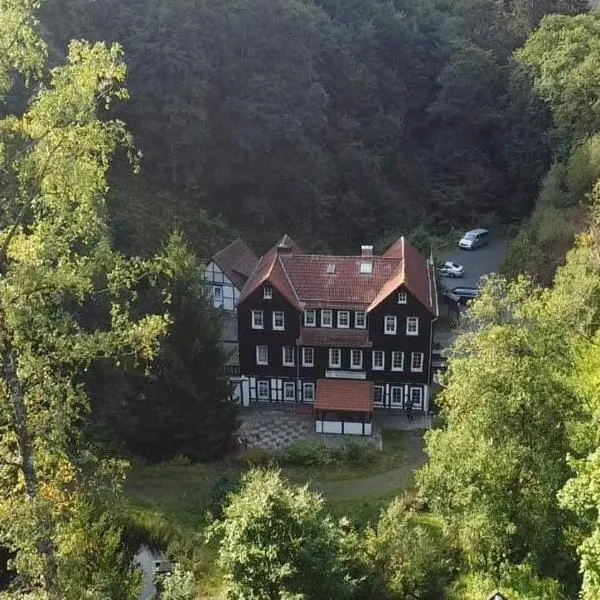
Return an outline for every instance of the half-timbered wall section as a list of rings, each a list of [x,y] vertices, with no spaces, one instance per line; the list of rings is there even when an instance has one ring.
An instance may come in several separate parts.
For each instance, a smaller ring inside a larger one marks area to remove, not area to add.
[[[373,406],[383,408],[429,410],[433,325],[438,313],[433,265],[402,237],[384,255],[373,255],[371,246],[363,246],[359,256],[328,256],[304,254],[287,235],[279,243],[262,257],[242,290],[238,303],[238,323],[241,373],[249,379],[249,401],[314,403],[321,380],[364,380],[372,382]],[[346,395],[352,386],[337,387]],[[345,405],[336,401],[336,407]]]
[[[242,289],[245,283],[257,264],[258,259],[242,240],[237,239],[214,256],[207,264],[204,271],[204,277],[213,301],[213,307],[234,312]]]

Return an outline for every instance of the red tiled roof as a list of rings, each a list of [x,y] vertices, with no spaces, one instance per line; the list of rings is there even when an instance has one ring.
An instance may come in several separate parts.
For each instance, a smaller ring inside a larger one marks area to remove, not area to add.
[[[248,278],[252,273],[258,261],[251,249],[239,238],[214,255],[212,259],[238,289],[242,288]]]
[[[240,303],[258,288],[259,286],[268,281],[290,304],[299,310],[303,310],[304,306],[300,300],[296,291],[292,285],[286,272],[280,260],[280,255],[277,250],[282,246],[291,249],[292,253],[296,251],[301,251],[298,245],[286,234],[266,253],[260,258],[253,272],[242,289],[238,300],[238,304]]]
[[[267,280],[297,309],[312,308],[346,308],[350,310],[372,310],[401,286],[405,286],[433,315],[437,314],[435,283],[427,260],[410,244],[403,237],[393,244],[383,256],[337,256],[304,254],[287,234],[263,256],[241,293],[238,304]],[[360,267],[362,262],[372,263],[372,273],[360,273]],[[287,247],[287,251],[277,251],[280,246]]]
[[[381,288],[369,306],[368,311],[373,309],[402,285],[416,297],[432,314],[437,315],[437,310],[435,281],[432,267],[419,251],[402,236],[398,241],[393,244],[383,256],[387,258],[403,257],[402,263],[392,276]]]
[[[302,327],[300,330],[300,337],[299,344],[302,346],[349,347],[353,348],[364,347],[371,347],[372,343],[369,339],[368,330],[352,329],[314,328],[312,327]]]
[[[280,257],[292,283],[302,301],[314,303],[320,306],[328,303],[332,305],[353,304],[365,309],[373,301],[379,290],[389,279],[402,262],[402,259],[389,259],[378,256],[363,258],[355,256],[299,255],[289,254]],[[360,274],[360,266],[362,262],[372,262],[372,274]],[[327,274],[329,264],[335,264],[335,274]]]
[[[323,379],[317,380],[316,398],[314,406],[315,410],[324,410],[350,412],[373,412],[374,390],[374,383],[370,381],[357,380]]]

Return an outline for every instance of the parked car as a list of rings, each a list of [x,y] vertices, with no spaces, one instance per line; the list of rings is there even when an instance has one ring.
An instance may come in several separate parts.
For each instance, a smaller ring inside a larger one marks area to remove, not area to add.
[[[478,298],[480,294],[480,289],[473,287],[456,287],[449,290],[444,291],[444,297],[448,300],[459,304],[466,305],[468,301]]]
[[[438,271],[442,276],[453,277],[462,277],[464,274],[464,267],[452,261],[446,261],[438,267]]]
[[[460,248],[469,250],[473,250],[489,243],[489,230],[479,228],[466,232],[461,239],[458,244]]]

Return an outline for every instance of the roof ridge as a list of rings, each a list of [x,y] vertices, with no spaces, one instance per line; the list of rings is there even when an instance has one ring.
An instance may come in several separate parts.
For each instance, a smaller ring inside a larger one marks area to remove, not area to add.
[[[299,306],[304,307],[304,302],[300,298],[290,278],[288,273],[282,260],[279,260],[281,257],[280,255],[276,255],[276,260],[278,260],[285,276],[292,290],[297,301]]]
[[[337,258],[372,259],[399,260],[399,258],[390,256],[378,255],[367,256],[357,255],[344,255],[338,254],[334,255],[326,254],[308,254],[310,253],[295,254],[286,254],[283,256],[292,256],[296,257],[299,256],[313,258],[329,258],[327,259]]]
[[[213,260],[218,256],[223,253],[232,246],[238,242],[240,242],[244,243],[243,240],[239,237],[237,237],[231,242],[226,246],[214,254],[212,258]]]

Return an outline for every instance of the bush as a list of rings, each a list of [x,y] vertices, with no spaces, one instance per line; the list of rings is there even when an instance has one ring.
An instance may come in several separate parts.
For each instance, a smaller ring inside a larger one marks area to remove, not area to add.
[[[240,487],[240,479],[223,476],[218,479],[213,486],[208,504],[208,509],[214,518],[218,519],[222,517],[223,509],[231,493],[238,491]]]
[[[239,460],[242,466],[246,468],[257,467],[266,467],[275,461],[273,455],[266,450],[261,448],[251,448],[246,450],[240,455]]]
[[[372,464],[378,460],[380,455],[377,449],[369,443],[365,443],[357,440],[349,439],[345,439],[341,451],[341,459],[346,463],[356,466],[366,466]]]
[[[321,466],[333,463],[334,459],[330,450],[323,444],[313,441],[304,440],[294,443],[281,452],[280,458],[280,462],[285,465],[298,466]]]

